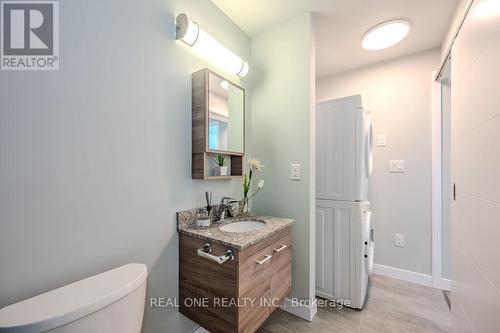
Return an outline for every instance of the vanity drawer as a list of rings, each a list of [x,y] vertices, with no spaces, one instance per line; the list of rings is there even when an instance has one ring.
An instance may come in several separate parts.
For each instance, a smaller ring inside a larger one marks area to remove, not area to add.
[[[258,252],[271,246],[276,242],[284,237],[289,234],[291,234],[291,229],[287,228],[282,230],[281,230],[270,236],[252,245],[245,249],[241,250],[237,257],[237,261],[243,261],[250,256]]]

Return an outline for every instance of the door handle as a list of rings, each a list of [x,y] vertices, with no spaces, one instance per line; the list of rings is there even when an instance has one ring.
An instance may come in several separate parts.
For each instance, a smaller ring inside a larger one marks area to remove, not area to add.
[[[274,249],[275,252],[278,253],[282,251],[287,248],[287,245],[284,245],[282,243],[278,249]]]
[[[270,260],[272,257],[272,255],[266,255],[264,259],[256,261],[257,264],[262,265],[266,262]]]

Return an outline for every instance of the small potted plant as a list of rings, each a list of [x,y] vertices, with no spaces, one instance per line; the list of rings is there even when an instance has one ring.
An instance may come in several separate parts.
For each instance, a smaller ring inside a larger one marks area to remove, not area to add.
[[[218,173],[219,176],[227,176],[228,167],[227,166],[228,161],[225,155],[220,155],[220,154],[215,157],[215,163],[218,167],[219,172]]]

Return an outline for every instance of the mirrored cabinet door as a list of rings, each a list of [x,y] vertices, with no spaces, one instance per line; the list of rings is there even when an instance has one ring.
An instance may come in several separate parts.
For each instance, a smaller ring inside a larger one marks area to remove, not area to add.
[[[208,149],[212,151],[243,153],[244,149],[244,90],[225,79],[209,71],[208,76],[208,98],[209,102],[208,115]]]
[[[245,150],[245,90],[223,77],[207,69],[193,73],[192,81],[192,179],[206,179],[243,177],[243,158]],[[219,155],[223,155],[226,162],[223,168],[225,172],[221,172],[221,168],[214,162]]]

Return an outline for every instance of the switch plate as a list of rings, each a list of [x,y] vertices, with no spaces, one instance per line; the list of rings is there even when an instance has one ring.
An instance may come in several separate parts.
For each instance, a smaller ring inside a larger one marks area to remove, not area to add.
[[[393,173],[405,173],[404,160],[391,160],[390,163],[390,172]]]
[[[387,135],[385,134],[381,134],[377,136],[377,146],[380,147],[385,147],[387,144]]]
[[[291,164],[290,175],[290,179],[295,180],[299,180],[301,179],[300,174],[300,164],[293,163]]]
[[[395,242],[394,240],[395,246],[400,247],[404,247],[405,245],[405,238],[404,234],[395,234]]]

